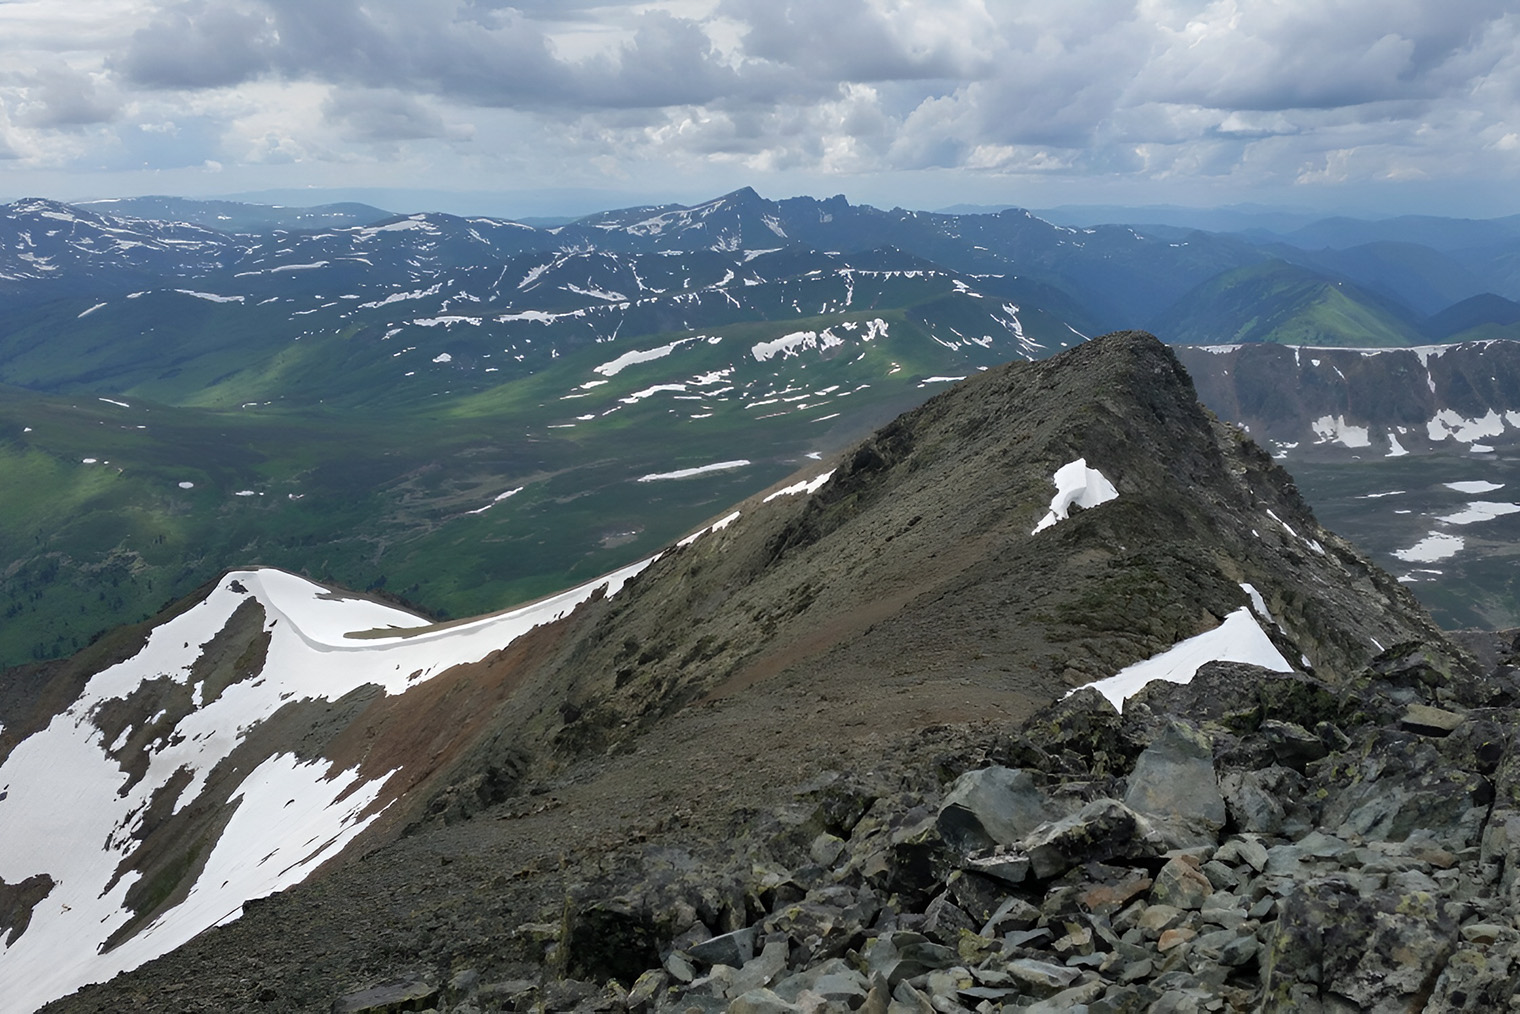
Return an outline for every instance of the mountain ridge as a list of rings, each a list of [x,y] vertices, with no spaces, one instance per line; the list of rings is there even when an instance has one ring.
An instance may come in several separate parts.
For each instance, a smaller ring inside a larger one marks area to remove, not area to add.
[[[1055,359],[990,371],[928,401],[847,453],[814,488],[745,502],[698,537],[612,579],[583,586],[581,610],[510,641],[480,641],[500,619],[349,643],[338,633],[357,624],[422,622],[343,597],[320,608],[360,611],[311,640],[346,648],[322,661],[342,682],[329,704],[284,705],[274,696],[299,676],[307,649],[291,637],[292,605],[333,598],[301,580],[263,571],[284,590],[271,600],[252,576],[229,575],[211,595],[228,619],[204,622],[205,604],[192,605],[172,623],[199,625],[193,638],[159,630],[151,650],[186,659],[154,681],[126,708],[93,706],[100,744],[179,743],[163,761],[210,748],[196,738],[202,710],[259,700],[267,723],[247,739],[272,751],[191,779],[216,791],[184,813],[219,822],[217,804],[260,771],[282,783],[317,778],[305,792],[345,830],[318,835],[369,852],[402,832],[453,823],[568,779],[592,777],[603,759],[668,745],[669,724],[717,718],[729,724],[728,752],[760,745],[743,723],[803,689],[829,703],[807,720],[814,727],[891,689],[873,708],[895,737],[934,722],[970,720],[991,706],[1014,717],[1240,617],[1293,664],[1311,665],[1328,682],[1348,681],[1380,646],[1413,639],[1444,643],[1406,591],[1317,524],[1288,479],[1250,442],[1206,416],[1175,356],[1152,336],[1125,332],[1084,344]],[[212,896],[173,821],[138,823],[128,814],[109,840],[152,846],[133,854],[151,891],[134,897],[137,926],[173,921],[175,899]],[[1100,470],[1117,494],[1041,531],[1040,516],[1058,509],[1052,475],[1075,457]],[[59,917],[36,907],[21,941],[56,938]],[[175,799],[186,787],[171,776],[144,799]],[[13,850],[0,869],[10,885],[27,880]],[[850,736],[844,754],[872,755],[871,737]],[[11,747],[0,777],[15,783],[20,745]],[[265,620],[239,615],[258,594]],[[64,879],[71,892],[94,890],[76,874]],[[944,699],[946,680],[964,694],[964,705]],[[328,762],[327,783],[303,758]],[[109,917],[116,932],[131,932],[124,914]],[[549,620],[560,607],[551,600],[534,616]],[[708,767],[720,779],[735,754]],[[438,653],[427,645],[480,645]]]

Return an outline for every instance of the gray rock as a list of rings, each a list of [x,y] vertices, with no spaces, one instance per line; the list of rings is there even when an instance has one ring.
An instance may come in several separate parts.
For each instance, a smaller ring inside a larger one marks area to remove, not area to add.
[[[1196,910],[1202,908],[1205,900],[1215,891],[1213,887],[1197,866],[1179,858],[1175,858],[1167,862],[1156,876],[1149,895],[1154,903],[1171,906],[1183,910]]]
[[[901,982],[893,989],[892,1002],[888,1008],[889,1014],[939,1014],[929,997],[906,982]]]
[[[1069,987],[1079,979],[1081,975],[1079,971],[1065,966],[1028,958],[1021,958],[1008,963],[1007,972],[1017,981],[1030,988],[1042,991],[1048,995]]]
[[[1201,866],[1201,871],[1216,890],[1229,890],[1239,886],[1242,878],[1229,866],[1222,862],[1215,860],[1211,860]]]
[[[967,914],[953,904],[947,895],[942,894],[933,900],[925,910],[924,933],[939,942],[954,945],[962,931],[975,932],[978,927]]]
[[[1248,964],[1256,960],[1260,949],[1260,944],[1254,934],[1237,936],[1219,950],[1219,959],[1222,964],[1232,967],[1240,967]]]
[[[788,1002],[803,1004],[803,993],[830,1003],[858,1006],[868,996],[869,984],[865,976],[841,959],[829,959],[815,966],[788,976],[774,985],[773,991]]]
[[[1418,703],[1409,705],[1401,720],[1401,724],[1405,729],[1422,734],[1436,736],[1446,736],[1459,727],[1466,719],[1464,715]]]
[[[786,1001],[769,989],[757,988],[745,992],[732,1000],[728,1009],[731,1014],[802,1014],[802,1008]]]
[[[1276,834],[1282,831],[1286,820],[1286,808],[1268,783],[1270,778],[1266,773],[1253,771],[1247,772],[1227,772],[1220,778],[1219,783],[1230,817],[1242,830],[1257,834]]]
[[[809,850],[809,855],[813,862],[824,868],[832,868],[839,858],[846,851],[846,844],[841,838],[825,832],[818,835],[811,844]]]
[[[1124,803],[1136,811],[1215,830],[1224,825],[1227,813],[1214,768],[1211,740],[1201,732],[1181,722],[1174,721],[1169,723],[1141,754],[1130,777]]]
[[[871,941],[861,956],[871,977],[881,976],[892,988],[904,980],[926,974],[936,969],[950,967],[958,963],[959,957],[954,949],[930,942],[921,934],[909,931],[897,931],[883,934]]]
[[[1399,1011],[1420,1008],[1416,999],[1429,986],[1433,970],[1441,967],[1453,949],[1458,930],[1450,914],[1429,895],[1381,891],[1365,898],[1353,892],[1343,881],[1327,878],[1308,882],[1284,900],[1279,918],[1268,933],[1263,956],[1264,1014],[1290,1011],[1306,989],[1341,996],[1362,1011]]]
[[[689,960],[682,952],[674,951],[665,959],[664,966],[674,980],[683,983],[692,983],[696,977],[696,971]]]
[[[1453,1014],[1471,1011],[1502,1011],[1513,1007],[1513,986],[1517,973],[1515,952],[1511,949],[1492,949],[1485,947],[1463,946],[1456,950],[1447,961],[1423,1010],[1425,1014]]]
[[[1020,853],[1006,851],[1000,847],[992,849],[975,851],[965,856],[961,861],[961,868],[967,871],[994,878],[1011,885],[1021,884],[1026,878],[1030,869],[1030,858]]]
[[[786,969],[789,953],[788,943],[784,940],[772,940],[766,943],[760,954],[744,964],[733,976],[729,996],[738,995],[768,986]]]
[[[422,982],[403,982],[382,985],[348,994],[335,1001],[332,1006],[333,1014],[401,1014],[405,1012],[420,1012],[436,1006],[442,993],[438,987]]]
[[[1308,764],[1326,757],[1329,752],[1328,746],[1320,736],[1292,722],[1267,719],[1262,722],[1259,731],[1267,741],[1278,763],[1298,771],[1303,771]]]
[[[1233,865],[1247,864],[1257,873],[1264,871],[1267,860],[1267,848],[1255,837],[1245,837],[1237,836],[1230,839],[1218,849],[1213,857],[1215,861]]]
[[[1100,978],[1094,977],[1085,982],[1081,982],[1046,999],[1024,1008],[1024,1014],[1059,1014],[1059,1012],[1075,1012],[1081,1010],[1088,1004],[1102,996],[1106,988],[1106,983]]]
[[[670,982],[670,975],[662,969],[652,969],[642,974],[634,983],[625,1000],[625,1004],[629,1010],[639,1010],[653,1003],[665,990]]]
[[[936,822],[940,835],[946,842],[963,852],[1016,843],[1052,816],[1046,802],[1027,771],[995,766],[963,773],[947,793]]]
[[[1031,873],[1042,879],[1054,876],[1083,863],[1121,857],[1134,859],[1156,857],[1162,852],[1149,823],[1131,808],[1115,799],[1103,798],[1090,802],[1075,814],[1043,826],[1029,835],[1021,845],[1030,858]]]
[[[709,965],[726,965],[734,967],[741,967],[752,958],[756,931],[755,927],[747,927],[688,946],[686,952],[691,958]]]

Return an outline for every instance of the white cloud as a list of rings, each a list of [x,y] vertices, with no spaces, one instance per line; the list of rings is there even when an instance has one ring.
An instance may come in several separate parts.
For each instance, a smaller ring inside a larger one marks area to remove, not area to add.
[[[0,4],[0,146],[14,165],[84,171],[101,160],[121,170],[223,163],[231,176],[243,167],[291,166],[286,181],[319,179],[319,166],[363,166],[373,181],[446,165],[461,184],[487,188],[505,176],[552,186],[613,177],[639,181],[737,172],[866,178],[873,174],[955,172],[988,179],[1213,180],[1232,187],[1286,185],[1315,188],[1386,181],[1513,178],[1520,158],[1520,18],[1505,0],[1192,0],[1105,0],[1066,6],[1023,0],[235,0],[23,0]]]

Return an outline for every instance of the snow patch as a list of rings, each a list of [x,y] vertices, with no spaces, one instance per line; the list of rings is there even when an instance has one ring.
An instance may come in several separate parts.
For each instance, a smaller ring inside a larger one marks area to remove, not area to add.
[[[843,340],[827,329],[823,332],[809,331],[801,331],[788,334],[772,341],[758,343],[752,347],[751,352],[757,361],[764,362],[778,355],[787,358],[799,354],[806,349],[815,349],[820,351],[843,345]]]
[[[635,481],[642,482],[681,479],[711,472],[729,470],[748,466],[752,463],[746,459],[738,459],[664,473],[656,473],[644,475]]]
[[[1475,501],[1466,505],[1464,509],[1454,514],[1438,517],[1437,520],[1447,524],[1464,525],[1490,520],[1500,516],[1520,512],[1520,504],[1483,501]]]
[[[229,296],[200,291],[184,289],[175,289],[176,292],[199,299],[216,303],[245,303],[245,297],[241,295]]]
[[[1218,627],[1178,643],[1162,653],[1127,667],[1113,676],[1085,685],[1099,691],[1117,708],[1122,709],[1124,701],[1155,680],[1184,684],[1190,683],[1200,666],[1212,661],[1222,661],[1252,664],[1278,672],[1291,672],[1294,668],[1281,654],[1252,613],[1252,607],[1243,606],[1230,613]],[[1251,589],[1253,607],[1261,597]],[[1264,601],[1260,606],[1262,613],[1266,613]]]
[[[811,494],[815,492],[825,484],[834,475],[834,470],[830,470],[810,480],[803,480],[774,492],[763,498],[762,502],[769,502],[782,496],[800,494],[800,493]]]
[[[1393,552],[1395,557],[1406,562],[1420,562],[1424,563],[1435,562],[1452,557],[1465,547],[1464,537],[1442,533],[1433,533],[1408,549]]]
[[[687,343],[702,340],[703,336],[696,336],[677,340],[668,344],[645,350],[632,350],[610,361],[594,367],[592,371],[606,377],[611,377],[616,375],[628,366],[659,359],[668,356],[680,346]]]
[[[1472,480],[1447,483],[1443,484],[1448,488],[1466,494],[1480,494],[1495,491],[1504,487],[1504,483],[1495,483],[1484,480]]]
[[[1441,409],[1427,424],[1427,434],[1430,440],[1437,441],[1451,438],[1459,442],[1470,443],[1481,439],[1502,436],[1505,430],[1504,418],[1496,411],[1491,409],[1483,418],[1466,420],[1451,409]]]
[[[1035,534],[1066,519],[1072,507],[1092,508],[1117,497],[1117,490],[1099,471],[1088,467],[1084,458],[1080,458],[1059,468],[1052,476],[1052,481],[1059,491],[1052,499],[1047,513],[1030,534]]]
[[[1311,427],[1316,435],[1318,443],[1338,442],[1348,448],[1368,447],[1371,443],[1369,428],[1346,423],[1344,416],[1325,416],[1311,423]]]

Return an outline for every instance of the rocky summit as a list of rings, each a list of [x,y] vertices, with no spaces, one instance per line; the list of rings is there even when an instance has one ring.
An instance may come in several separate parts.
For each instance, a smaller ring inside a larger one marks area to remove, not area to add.
[[[34,983],[45,970],[16,960],[69,926],[68,897],[100,905],[101,946],[48,964],[50,1011],[1206,1011],[1494,1010],[1508,1003],[1519,941],[1511,851],[1520,846],[1520,688],[1505,639],[1448,640],[1398,583],[1317,522],[1284,472],[1243,433],[1207,414],[1175,356],[1152,336],[1125,331],[1047,360],[990,369],[908,413],[840,456],[732,509],[656,558],[529,610],[442,628],[266,570],[229,576],[141,630],[123,632],[0,697],[0,977]],[[34,842],[50,826],[20,804],[67,776],[25,765],[55,741],[104,752],[98,796],[142,801],[110,822],[105,857],[66,859],[102,884],[83,893]],[[221,746],[208,715],[236,707],[238,733]]]

